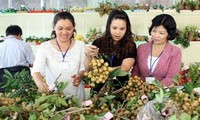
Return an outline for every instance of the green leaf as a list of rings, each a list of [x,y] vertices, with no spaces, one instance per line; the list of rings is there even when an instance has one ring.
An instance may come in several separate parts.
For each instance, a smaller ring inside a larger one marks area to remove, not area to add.
[[[50,105],[49,103],[45,103],[41,104],[39,107],[38,106],[36,110],[38,111],[42,111],[48,108]]]
[[[91,115],[85,115],[86,120],[101,120],[103,116]]]
[[[200,87],[200,80],[199,80],[194,84],[194,88]]]
[[[59,97],[58,96],[57,100],[60,104],[64,106],[68,106],[68,105],[64,99]]]
[[[47,96],[41,96],[41,97],[35,100],[34,107],[37,107],[42,103],[47,100]]]
[[[55,82],[56,86],[58,90],[58,91],[63,92],[64,89],[68,86],[68,82],[58,82],[60,83]]]
[[[72,103],[71,99],[68,99],[68,104],[71,105]]]
[[[177,120],[176,115],[172,115],[174,116],[172,116],[167,120]]]
[[[158,88],[160,89],[160,93],[155,95],[156,96],[156,100],[160,103],[163,101],[164,93],[163,89],[162,88]]]
[[[193,88],[194,89],[193,85],[189,83],[185,83],[184,86],[185,90],[188,94],[192,93]]]
[[[199,120],[199,115],[197,115],[193,117],[192,120]]]
[[[4,70],[4,73],[10,78],[14,77],[13,76],[8,70]]]
[[[86,120],[83,114],[80,114],[80,120]]]
[[[78,108],[82,107],[82,103],[79,101],[80,100],[75,97],[72,97],[71,100],[74,105],[74,107],[80,107]]]
[[[109,95],[105,97],[107,98],[105,99],[112,99],[116,97],[113,95]]]
[[[163,87],[160,81],[156,80],[154,80],[153,82],[153,86],[154,85],[156,86],[154,87],[161,88]]]
[[[186,113],[183,113],[180,115],[180,119],[183,120],[191,120],[191,116],[190,115]]]
[[[50,112],[53,113],[56,111],[56,106],[54,105],[52,109],[51,108]]]
[[[117,76],[125,76],[129,73],[123,71],[119,68],[116,69],[109,74],[109,78],[113,78]]]
[[[108,101],[107,100],[106,98],[101,98],[100,101],[101,101],[98,105],[99,108],[101,106]]]
[[[179,75],[175,75],[173,78],[173,80],[176,84],[180,84],[179,83],[180,76]]]
[[[170,97],[178,92],[177,90],[178,89],[174,87],[169,91],[170,93],[169,97]]]
[[[1,106],[0,108],[0,112],[3,112],[1,113],[9,111],[10,113],[10,111],[14,111],[19,113],[23,113],[24,112],[23,109],[20,108],[14,105],[9,105],[11,106]]]
[[[37,117],[35,113],[33,112],[29,114],[29,116],[28,120],[37,120]]]
[[[12,105],[11,108],[12,110],[18,112],[18,113],[22,113],[23,111],[23,109],[18,107],[14,105]]]
[[[11,80],[7,79],[6,83],[3,85],[4,84],[0,84],[0,87],[3,88],[8,88],[14,81],[15,80]],[[9,92],[7,90],[4,91]]]
[[[128,103],[126,104],[128,108],[130,108],[137,103],[138,99],[136,97],[132,97],[134,98],[131,98],[130,102],[129,100]]]

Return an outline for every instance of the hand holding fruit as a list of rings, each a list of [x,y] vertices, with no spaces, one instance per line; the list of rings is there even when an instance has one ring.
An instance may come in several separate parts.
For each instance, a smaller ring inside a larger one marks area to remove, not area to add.
[[[77,87],[78,87],[81,81],[81,75],[80,74],[76,74],[72,76],[73,81],[73,85]]]
[[[92,84],[96,83],[98,84],[101,83],[105,83],[105,82],[108,78],[109,74],[109,70],[108,63],[103,60],[104,59],[97,58],[93,58],[91,62],[90,61],[90,66],[91,64],[92,68],[91,70],[84,73],[84,76],[90,78],[91,80],[91,84],[94,83]],[[94,86],[93,84],[92,86]]]
[[[91,45],[89,47],[88,45],[85,52],[86,56],[91,57],[97,56],[99,51],[99,48],[95,47],[97,46]]]

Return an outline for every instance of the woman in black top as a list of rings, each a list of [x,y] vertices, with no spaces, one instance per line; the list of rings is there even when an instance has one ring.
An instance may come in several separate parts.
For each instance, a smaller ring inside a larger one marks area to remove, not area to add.
[[[106,28],[104,35],[96,40],[91,45],[86,48],[86,54],[85,65],[86,69],[90,69],[89,63],[90,63],[93,57],[100,53],[105,54],[109,56],[109,59],[105,59],[109,64],[112,70],[116,69],[117,68],[122,68],[120,69],[128,73],[133,66],[135,62],[137,53],[136,50],[136,45],[134,41],[133,40],[133,34],[131,30],[131,26],[130,21],[128,16],[124,11],[120,10],[113,10],[110,14],[107,21]],[[126,77],[117,77],[117,79],[122,83],[126,83],[124,82],[128,81],[128,76],[124,76]],[[98,88],[97,91],[98,93]]]

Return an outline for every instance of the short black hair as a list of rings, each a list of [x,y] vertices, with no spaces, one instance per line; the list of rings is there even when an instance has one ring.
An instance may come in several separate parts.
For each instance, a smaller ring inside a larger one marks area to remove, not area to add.
[[[151,32],[154,27],[157,27],[161,25],[166,29],[169,35],[168,36],[168,40],[172,40],[175,39],[178,34],[177,32],[176,23],[174,19],[171,15],[167,14],[162,14],[158,15],[154,18],[152,19],[152,23],[149,29],[149,33],[151,36]]]
[[[17,25],[9,25],[11,26],[7,27],[6,32],[5,30],[6,36],[11,35],[22,35],[22,29]]]

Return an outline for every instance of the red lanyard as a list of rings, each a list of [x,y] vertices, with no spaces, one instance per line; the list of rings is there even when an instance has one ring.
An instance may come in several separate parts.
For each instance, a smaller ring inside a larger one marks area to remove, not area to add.
[[[57,39],[56,37],[56,42],[61,52],[63,59],[63,63],[64,61],[64,59],[68,51],[70,46],[71,46],[71,42],[72,40],[70,38],[70,43],[65,52],[63,53],[59,44],[57,40]]]

